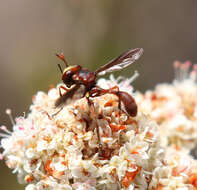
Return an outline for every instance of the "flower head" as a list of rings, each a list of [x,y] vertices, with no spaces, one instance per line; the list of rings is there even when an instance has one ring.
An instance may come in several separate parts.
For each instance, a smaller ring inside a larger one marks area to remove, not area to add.
[[[118,96],[111,94],[107,94],[97,97],[91,98],[91,104],[84,98],[78,99],[79,97],[74,98],[60,108],[54,105],[59,96],[58,91],[58,87],[50,89],[48,93],[38,92],[33,98],[33,103],[30,107],[30,113],[25,117],[19,117],[14,120],[11,115],[11,109],[6,111],[10,118],[13,126],[13,132],[8,131],[5,126],[1,126],[1,145],[3,151],[0,157],[5,159],[8,167],[12,169],[17,173],[19,182],[27,184],[26,190],[44,190],[48,189],[73,190],[86,190],[117,189],[126,190],[139,189],[162,190],[167,189],[172,190],[176,189],[183,190],[188,190],[197,188],[197,162],[187,152],[196,146],[196,137],[197,133],[196,124],[197,106],[195,98],[197,94],[196,79],[196,65],[190,73],[189,71],[190,65],[189,61],[183,64],[177,62],[174,64],[176,78],[172,84],[159,84],[154,91],[148,91],[144,94],[137,92],[135,95],[138,105],[139,110],[136,117],[129,116],[120,106]],[[111,88],[117,85],[121,91],[125,91],[134,95],[131,83],[138,75],[136,72],[131,79],[120,78],[116,79],[111,75],[110,80],[102,79],[98,80],[98,85],[104,88]],[[158,126],[155,121],[160,125]]]
[[[138,105],[138,110],[157,122],[159,125],[159,135],[158,137],[163,148],[163,160],[161,165],[159,165],[153,170],[151,179],[149,184],[148,189],[159,190],[169,189],[172,190],[176,189],[183,190],[188,190],[197,188],[197,169],[196,160],[190,155],[188,153],[197,146],[197,129],[196,125],[197,117],[196,118],[197,102],[196,98],[197,94],[197,68],[195,64],[191,70],[192,64],[189,62],[184,63],[176,62],[174,63],[175,71],[175,80],[170,84],[158,84],[155,90],[152,91],[148,90],[143,94],[139,92],[135,92],[135,98]],[[124,80],[123,84],[117,83],[118,87],[124,86]],[[132,85],[126,89],[131,89]]]
[[[196,100],[197,92],[197,66],[193,64],[193,68],[189,61],[182,63],[175,61],[174,64],[175,73],[175,77],[174,81],[170,84],[158,84],[153,91],[148,90],[145,94],[139,93],[136,94],[136,102],[137,100],[139,110],[149,115],[152,119],[156,120],[160,127],[161,137],[163,145],[166,146],[172,145],[178,148],[184,148],[189,151],[197,145],[197,138],[196,140],[197,132],[197,98]]]
[[[54,106],[55,102],[58,97],[58,88],[53,88],[46,94],[42,92],[38,92],[33,98],[33,103],[30,107],[30,111],[27,117],[17,117],[13,123],[13,132],[2,135],[1,145],[3,148],[3,157],[6,161],[7,166],[17,172],[19,183],[27,183],[26,190],[55,189],[69,190],[73,189],[80,190],[113,189],[131,189],[148,187],[154,169],[162,164],[162,152],[159,143],[156,123],[146,118],[141,112],[135,117],[130,116],[119,108],[119,101],[116,95],[108,94],[90,99],[93,105],[89,105],[86,98],[79,99],[67,105],[63,105],[61,109]],[[6,127],[0,127],[6,132]],[[98,140],[98,131],[100,138]]]

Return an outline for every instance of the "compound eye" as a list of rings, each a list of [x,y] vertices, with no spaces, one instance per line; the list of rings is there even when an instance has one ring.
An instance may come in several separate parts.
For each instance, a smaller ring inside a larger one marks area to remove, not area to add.
[[[71,79],[73,72],[71,70],[67,70],[69,71],[64,72],[62,76],[62,80],[66,83],[69,83],[67,82]]]
[[[66,75],[71,76],[73,74],[74,74],[72,70],[68,70],[66,73]]]

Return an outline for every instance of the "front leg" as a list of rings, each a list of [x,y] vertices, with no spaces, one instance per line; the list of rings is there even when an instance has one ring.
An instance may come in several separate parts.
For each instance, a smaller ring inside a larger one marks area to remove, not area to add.
[[[68,91],[62,95],[61,93],[60,96],[55,102],[55,107],[57,107],[61,105],[61,104],[66,102],[68,98],[72,98],[80,87],[80,85],[73,85],[72,87],[68,89],[69,88],[64,88]]]
[[[65,90],[66,92],[70,91],[70,89],[62,85],[60,86],[59,87],[59,94],[61,98],[63,95],[61,91],[61,89]]]

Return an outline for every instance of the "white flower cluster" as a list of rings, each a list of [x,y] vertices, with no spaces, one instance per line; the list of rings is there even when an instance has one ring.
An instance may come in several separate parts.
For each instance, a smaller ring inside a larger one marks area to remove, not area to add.
[[[190,151],[197,146],[197,97],[197,66],[194,64],[193,69],[190,73],[189,71],[190,67],[190,62],[182,63],[176,62],[174,63],[175,71],[175,79],[172,84],[160,84],[156,86],[155,90],[151,91],[148,91],[144,94],[140,93],[136,93],[136,100],[140,111],[147,114],[154,120],[159,124],[160,128],[161,137],[163,146],[174,146],[178,149],[184,149],[184,151]]]
[[[3,151],[0,157],[5,160],[8,167],[12,169],[17,173],[19,182],[27,184],[26,190],[142,190],[197,190],[197,161],[188,153],[197,146],[197,86],[196,82],[197,74],[197,65],[189,74],[190,62],[182,63],[176,62],[174,66],[176,78],[172,84],[159,84],[154,91],[148,91],[144,94],[138,92],[134,94],[133,88],[130,84],[138,75],[137,71],[131,79],[120,78],[116,79],[110,75],[110,80],[100,79],[97,84],[103,88],[110,88],[117,85],[121,91],[125,91],[134,95],[138,105],[138,113],[136,117],[129,116],[119,106],[119,101],[117,96],[111,94],[107,94],[99,97],[91,98],[91,105],[85,97],[68,103],[60,108],[54,106],[59,94],[58,88],[52,88],[47,94],[43,92],[38,92],[33,98],[33,103],[30,108],[30,113],[25,117],[20,117],[13,120],[11,116],[11,110],[6,110],[13,124],[13,132],[8,131],[4,125],[0,128],[3,132],[0,136],[2,136],[1,145]]]
[[[196,157],[195,149],[197,148],[197,72],[197,65],[194,64],[191,70],[191,63],[187,61],[186,63],[174,62],[175,74],[175,79],[172,84],[158,84],[153,91],[149,90],[145,92],[145,94],[138,92],[135,93],[135,97],[138,107],[138,111],[143,113],[148,117],[157,122],[159,126],[158,129],[159,131],[160,145],[164,150],[164,161],[162,166],[155,169],[153,173],[152,179],[149,185],[149,189],[160,190],[171,190],[178,189],[180,190],[197,189],[197,162],[192,156]],[[113,85],[118,85],[120,89],[125,84],[121,84],[118,80],[113,80]],[[110,80],[106,80],[104,85],[110,84]],[[193,153],[193,156],[189,155]]]
[[[162,166],[162,158],[163,151],[159,146],[157,127],[156,123],[147,119],[143,114],[139,113],[137,117],[131,117],[118,108],[118,97],[114,95],[108,94],[96,98],[92,98],[93,106],[88,104],[86,98],[80,99],[61,108],[54,108],[54,104],[58,96],[58,88],[52,88],[48,94],[39,91],[33,98],[33,103],[30,108],[30,113],[25,117],[16,118],[16,122],[13,127],[13,131],[0,141],[4,150],[2,155],[6,161],[7,166],[14,170],[18,177],[19,183],[27,183],[26,190],[45,190],[52,189],[69,190],[76,189],[74,190],[129,189],[147,189],[151,180],[154,169]],[[97,126],[99,130],[101,147],[99,146],[97,132]],[[1,128],[6,132],[6,127]]]
[[[190,156],[184,152],[176,150],[176,149],[169,147],[168,146],[165,150],[164,162],[162,166],[161,167],[157,167],[153,172],[153,176],[149,186],[149,189],[164,190],[191,190],[196,189],[196,182],[197,174],[195,170],[196,170],[196,161]],[[155,184],[157,184],[157,185],[155,189]]]

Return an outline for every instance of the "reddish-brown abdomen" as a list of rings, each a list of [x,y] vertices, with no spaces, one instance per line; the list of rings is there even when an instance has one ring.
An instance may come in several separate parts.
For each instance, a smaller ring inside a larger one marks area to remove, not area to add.
[[[133,97],[127,93],[125,92],[119,91],[119,97],[120,99],[123,103],[127,112],[130,116],[135,117],[137,114],[137,105]]]

